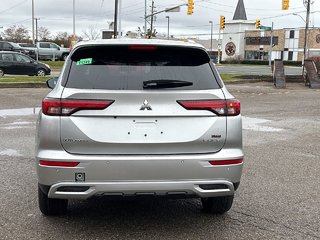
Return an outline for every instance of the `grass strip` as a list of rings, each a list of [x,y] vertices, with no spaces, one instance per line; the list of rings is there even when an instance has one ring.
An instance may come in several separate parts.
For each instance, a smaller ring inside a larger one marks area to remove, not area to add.
[[[55,76],[46,76],[42,77],[34,76],[4,76],[0,77],[0,83],[2,84],[19,83],[42,83],[46,82],[46,81]]]

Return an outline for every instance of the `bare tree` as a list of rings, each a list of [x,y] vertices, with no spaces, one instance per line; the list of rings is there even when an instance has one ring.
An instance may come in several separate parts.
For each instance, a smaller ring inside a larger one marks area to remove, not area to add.
[[[29,42],[30,38],[29,32],[27,28],[21,25],[22,26],[18,26],[14,25],[4,30],[2,34],[3,38],[8,41],[17,42]]]
[[[57,44],[60,45],[64,45],[64,47],[69,47],[69,37],[70,35],[66,32],[58,32],[53,41]]]
[[[157,37],[158,31],[157,33],[156,29],[153,29],[153,32],[151,32],[151,29],[147,29],[147,38],[152,38]]]
[[[43,41],[49,41],[51,36],[50,36],[51,34],[49,30],[48,29],[48,28],[42,26],[38,28],[38,35],[40,40]]]
[[[98,39],[101,35],[100,31],[98,30],[96,26],[92,25],[91,24],[88,28],[88,29],[81,31],[83,32],[82,37],[85,39],[94,40]]]

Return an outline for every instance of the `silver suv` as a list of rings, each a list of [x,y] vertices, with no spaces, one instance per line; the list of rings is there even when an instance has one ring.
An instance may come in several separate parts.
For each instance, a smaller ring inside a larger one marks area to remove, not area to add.
[[[201,45],[185,42],[158,40],[119,40],[115,39],[81,43],[71,53],[59,78],[49,80],[47,85],[53,89],[43,100],[37,126],[36,162],[38,177],[39,208],[46,216],[66,213],[69,199],[86,199],[96,196],[141,196],[194,197],[201,198],[204,210],[214,213],[224,213],[231,208],[235,191],[239,185],[243,164],[242,135],[242,127],[239,102],[228,92],[221,80],[205,49]]]

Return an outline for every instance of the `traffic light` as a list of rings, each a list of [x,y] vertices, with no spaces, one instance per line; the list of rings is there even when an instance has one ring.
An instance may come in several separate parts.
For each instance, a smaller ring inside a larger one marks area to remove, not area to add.
[[[225,17],[224,16],[220,16],[220,30],[226,29],[225,28]]]
[[[289,0],[282,0],[282,10],[288,10],[289,8]]]
[[[255,26],[256,29],[260,29],[260,20],[258,19],[256,19]]]
[[[188,8],[187,13],[188,15],[192,15],[194,11],[194,0],[188,0]]]

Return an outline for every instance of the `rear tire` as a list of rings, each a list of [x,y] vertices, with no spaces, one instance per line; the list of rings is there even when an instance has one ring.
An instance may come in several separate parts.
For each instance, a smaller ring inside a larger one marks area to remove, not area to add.
[[[68,200],[64,199],[54,199],[48,198],[48,196],[44,193],[42,191],[38,185],[38,198],[39,208],[41,212],[45,215],[49,216],[53,216],[62,215],[67,213]]]
[[[4,71],[1,67],[0,70],[0,76],[4,76]]]
[[[201,198],[203,209],[206,212],[217,214],[222,214],[230,210],[231,206],[232,207],[234,197],[233,195],[231,196],[216,197],[206,198]]]

